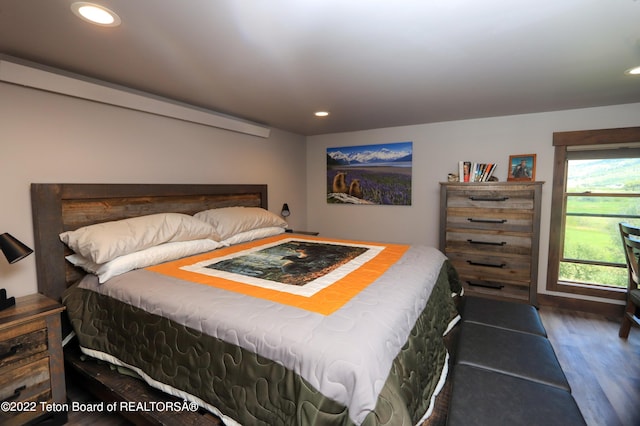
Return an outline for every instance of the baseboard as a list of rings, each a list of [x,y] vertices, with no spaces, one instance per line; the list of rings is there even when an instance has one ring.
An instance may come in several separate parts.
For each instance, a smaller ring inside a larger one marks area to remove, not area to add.
[[[624,306],[615,304],[599,302],[581,299],[562,297],[539,293],[537,297],[539,305],[562,309],[578,311],[602,315],[608,318],[617,319],[621,320],[623,315]]]

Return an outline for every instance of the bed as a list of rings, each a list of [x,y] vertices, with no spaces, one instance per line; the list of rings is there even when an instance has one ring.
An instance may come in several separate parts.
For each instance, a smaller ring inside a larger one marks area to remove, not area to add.
[[[433,411],[434,401],[447,376],[448,355],[443,337],[457,319],[453,295],[461,290],[455,271],[441,252],[429,247],[340,240],[278,232],[254,233],[245,241],[218,228],[219,248],[131,270],[100,282],[104,276],[73,266],[66,258],[76,254],[59,237],[93,225],[115,221],[127,221],[167,213],[193,216],[206,211],[221,212],[240,205],[244,211],[267,210],[267,189],[265,185],[162,185],[32,184],[32,201],[39,289],[44,294],[63,301],[83,354],[132,370],[152,386],[215,413],[226,424],[261,424],[392,425],[421,424]],[[333,267],[326,259],[336,258]]]

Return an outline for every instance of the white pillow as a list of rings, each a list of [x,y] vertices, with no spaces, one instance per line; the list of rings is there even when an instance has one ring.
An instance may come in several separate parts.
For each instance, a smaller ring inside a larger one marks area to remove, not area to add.
[[[67,260],[74,265],[80,267],[90,273],[97,275],[100,283],[104,283],[111,278],[129,271],[205,252],[214,250],[224,245],[220,243],[209,239],[166,243],[152,247],[136,252],[121,256],[103,264],[98,264],[77,254],[66,256]]]
[[[221,239],[219,240],[224,240],[239,233],[261,228],[272,227],[278,227],[285,228],[288,226],[286,221],[277,215],[259,207],[228,207],[206,210],[195,214],[194,217],[204,221],[214,226]]]
[[[223,245],[232,245],[255,240],[281,234],[285,232],[285,229],[281,227],[268,227],[264,228],[256,229],[239,233],[232,236],[231,237],[220,242]]]
[[[114,221],[101,223],[80,228],[74,231],[68,231],[60,234],[60,239],[75,252],[95,263],[102,264],[121,256],[135,252],[167,242],[184,241],[206,239],[221,240],[212,225],[185,214],[175,213],[161,213]]]

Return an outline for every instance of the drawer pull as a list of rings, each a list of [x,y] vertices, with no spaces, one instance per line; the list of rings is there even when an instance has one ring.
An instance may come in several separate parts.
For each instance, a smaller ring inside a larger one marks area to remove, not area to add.
[[[505,201],[509,199],[509,197],[483,197],[469,196],[468,198],[473,201],[494,201],[501,202]]]
[[[500,219],[496,220],[490,219],[479,219],[469,218],[467,219],[469,222],[478,223],[484,223],[499,224],[503,224],[507,222],[507,220],[505,219]]]
[[[478,282],[467,281],[467,284],[471,286],[488,288],[501,290],[504,286],[505,285],[494,284],[490,283]]]
[[[23,385],[15,389],[13,394],[1,401],[0,402],[6,402],[14,400],[18,398],[19,398],[20,395],[22,391],[26,389],[26,385]]]
[[[467,241],[471,244],[493,245],[498,246],[503,246],[507,244],[506,242],[493,242],[479,241],[468,239]]]
[[[0,359],[2,359],[7,358],[16,354],[18,350],[22,347],[22,344],[20,343],[11,347],[8,351],[3,354],[0,355]]]
[[[500,264],[496,264],[477,262],[467,260],[467,263],[474,266],[492,267],[495,268],[503,268],[507,265],[504,263]]]

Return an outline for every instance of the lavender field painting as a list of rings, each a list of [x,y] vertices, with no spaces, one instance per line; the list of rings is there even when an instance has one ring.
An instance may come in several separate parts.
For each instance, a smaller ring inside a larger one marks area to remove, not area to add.
[[[394,143],[331,148],[327,148],[327,203],[333,203],[391,205],[411,205],[412,169],[412,142],[398,142]]]

